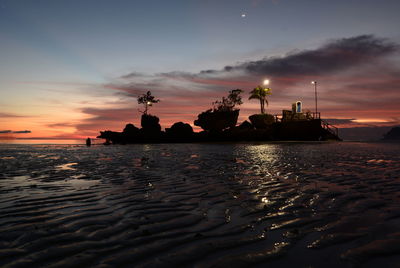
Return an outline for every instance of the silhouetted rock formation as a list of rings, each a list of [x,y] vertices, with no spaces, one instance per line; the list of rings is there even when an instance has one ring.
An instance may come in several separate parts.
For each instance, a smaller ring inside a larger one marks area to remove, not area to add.
[[[246,120],[242,122],[238,127],[240,129],[245,130],[249,130],[254,129],[254,126],[248,121]]]
[[[203,129],[207,131],[214,132],[219,132],[223,130],[231,127],[235,127],[238,119],[239,113],[239,109],[230,111],[226,111],[214,110],[211,109],[206,111],[199,114],[198,119],[194,121],[194,125],[199,126]]]
[[[181,122],[177,122],[172,125],[171,128],[166,128],[166,134],[167,138],[171,140],[172,139],[176,140],[177,139],[182,139],[186,140],[187,139],[191,139],[193,135],[193,129],[189,124]]]
[[[199,133],[195,133],[189,124],[181,122],[174,123],[170,128],[166,128],[165,132],[160,130],[159,117],[147,114],[142,114],[141,121],[142,128],[140,129],[131,124],[127,124],[122,132],[104,131],[100,132],[99,138],[106,139],[106,144],[148,143],[193,142],[213,142],[236,141],[282,141],[286,140],[309,141],[332,140],[339,140],[336,129],[320,119],[301,118],[297,118],[290,120],[280,120],[269,114],[256,114],[249,117],[252,123],[245,121],[238,126],[236,125],[239,114],[239,110],[219,109],[211,109],[198,114],[198,119],[194,121],[195,125],[202,127],[205,130]],[[393,137],[394,133],[398,133],[399,127],[388,133],[386,137]]]
[[[159,123],[159,117],[148,114],[142,114],[141,119],[141,123],[142,129],[140,130],[142,137],[143,140],[152,140],[160,138],[161,132],[161,127]]]
[[[257,129],[266,129],[272,125],[275,121],[275,119],[273,115],[267,114],[255,114],[248,117],[254,127]]]
[[[120,136],[121,137],[121,141],[118,143],[132,143],[139,139],[141,134],[140,131],[141,130],[132,124],[130,123],[126,125],[123,131]]]
[[[280,122],[275,122],[264,128],[255,129],[250,122],[245,121],[238,126],[229,127],[222,129],[221,127],[212,129],[215,131],[203,131],[199,133],[195,133],[190,125],[182,122],[174,123],[170,128],[166,128],[165,132],[159,130],[158,118],[152,116],[152,125],[140,130],[131,124],[127,124],[123,132],[103,131],[98,138],[105,138],[107,143],[119,144],[136,143],[143,143],[200,142],[214,142],[237,141],[282,141],[286,140],[307,141],[340,140],[337,136],[322,126],[320,119]]]
[[[156,116],[155,116],[148,114],[142,114],[141,119],[141,125],[143,130],[151,132],[159,132],[161,131],[161,127],[159,123],[159,118]]]
[[[126,125],[123,131],[124,134],[130,136],[135,136],[139,135],[139,128],[138,128],[132,124],[130,123]]]
[[[288,110],[282,110],[282,117],[265,114],[265,104],[268,105],[267,96],[271,93],[269,88],[258,86],[250,93],[249,99],[258,99],[260,102],[261,114],[254,114],[249,117],[251,123],[246,120],[236,127],[240,109],[235,108],[243,103],[241,94],[244,90],[238,89],[230,90],[227,96],[212,103],[213,108],[200,113],[193,124],[200,127],[205,131],[198,133],[194,133],[191,125],[181,122],[174,123],[170,128],[166,128],[164,133],[161,129],[159,117],[148,114],[148,109],[154,103],[160,102],[148,91],[138,97],[138,104],[143,104],[145,108],[141,117],[141,130],[132,124],[127,124],[122,133],[109,131],[100,132],[98,138],[102,138],[106,139],[106,144],[115,143],[123,144],[128,143],[149,143],[172,142],[199,142],[232,141],[262,141],[285,140],[341,140],[338,136],[338,129],[332,125],[320,119],[320,115],[311,116],[310,112],[303,113],[300,100],[292,105],[292,111]]]
[[[108,144],[123,143],[124,139],[124,137],[123,133],[119,132],[116,132],[108,130],[106,131],[100,131],[100,135],[96,138],[101,138],[106,140],[106,142],[104,143]]]
[[[390,130],[390,131],[385,134],[383,140],[396,140],[400,141],[400,127],[395,127]]]

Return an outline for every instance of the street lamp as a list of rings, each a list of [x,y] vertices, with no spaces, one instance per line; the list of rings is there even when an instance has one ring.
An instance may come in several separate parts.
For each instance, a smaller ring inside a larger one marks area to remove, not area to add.
[[[263,83],[264,87],[263,90],[264,92],[262,94],[262,112],[264,115],[264,107],[266,99],[266,96],[270,94],[270,88],[268,86],[270,82],[269,79],[264,79]],[[267,104],[268,106],[268,101]]]
[[[317,81],[313,81],[310,83],[314,85],[315,95],[315,118],[317,115]]]

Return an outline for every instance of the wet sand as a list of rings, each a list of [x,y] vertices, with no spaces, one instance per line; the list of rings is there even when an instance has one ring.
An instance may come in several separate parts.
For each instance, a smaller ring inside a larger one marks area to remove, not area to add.
[[[40,145],[0,145],[0,266],[11,267],[43,266],[54,267],[64,266],[137,267],[374,267],[399,267],[400,255],[400,145],[372,143],[283,143],[279,144],[169,144],[114,146]]]

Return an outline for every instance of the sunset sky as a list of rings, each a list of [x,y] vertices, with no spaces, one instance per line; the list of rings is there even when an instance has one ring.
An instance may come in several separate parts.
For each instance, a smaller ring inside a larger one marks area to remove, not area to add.
[[[305,109],[314,110],[314,89],[311,80],[318,80],[318,107],[323,117],[342,127],[383,126],[399,125],[400,121],[400,1],[394,0],[150,0],[112,1],[108,0],[0,0],[0,137],[7,138],[51,137],[70,138],[96,137],[100,130],[122,130],[127,122],[140,126],[140,112],[136,97],[149,90],[162,101],[151,108],[150,113],[159,116],[162,127],[170,127],[174,122],[183,121],[192,124],[199,113],[210,108],[212,102],[226,95],[229,90],[240,88],[244,90],[239,123],[251,114],[259,112],[259,103],[255,100],[248,100],[249,91],[268,77],[272,91],[266,112],[279,115],[282,109],[290,109],[293,101],[302,100]]]

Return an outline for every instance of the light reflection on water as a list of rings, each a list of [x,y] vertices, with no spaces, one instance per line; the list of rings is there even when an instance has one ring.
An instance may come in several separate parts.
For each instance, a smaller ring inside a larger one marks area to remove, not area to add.
[[[1,250],[18,253],[7,259],[0,258],[0,265],[24,265],[41,266],[46,258],[53,266],[60,263],[79,266],[123,266],[127,264],[139,267],[150,266],[161,266],[166,263],[170,266],[226,267],[230,266],[321,267],[330,259],[329,267],[350,267],[367,263],[389,266],[399,261],[398,251],[400,227],[400,164],[399,145],[343,143],[299,143],[265,144],[249,143],[245,144],[156,144],[121,146],[95,146],[90,148],[74,145],[0,145],[0,204],[2,211],[0,230],[2,241],[14,241],[0,244]],[[392,255],[392,260],[384,259],[385,255]],[[73,252],[84,252],[84,256]]]
[[[256,163],[260,161],[264,162],[273,163],[278,160],[277,147],[277,145],[269,144],[265,144],[267,145],[253,145],[248,147],[247,149],[249,153],[248,158],[252,161]]]
[[[79,163],[73,162],[75,163],[68,163],[56,166],[57,169],[62,170],[76,170],[77,168],[75,167],[73,167]]]
[[[52,145],[56,144],[71,145],[71,144],[78,145],[86,145],[86,138],[84,139],[1,139],[1,136],[0,138],[0,144],[6,144],[33,145]],[[91,139],[93,145],[103,144],[105,140],[101,139],[93,139],[95,138]]]

